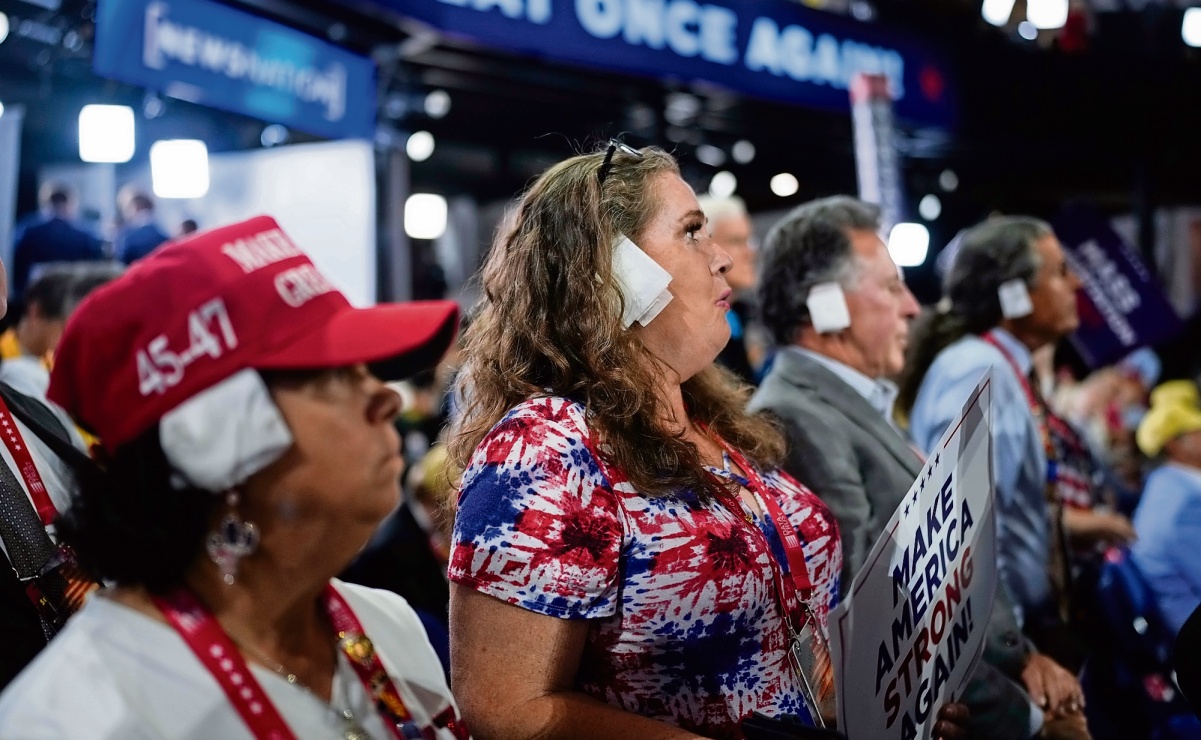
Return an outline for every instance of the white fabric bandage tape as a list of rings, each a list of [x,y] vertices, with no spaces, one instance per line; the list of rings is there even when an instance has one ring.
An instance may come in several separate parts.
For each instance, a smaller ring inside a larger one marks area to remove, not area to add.
[[[673,298],[667,288],[672,279],[671,275],[628,238],[623,236],[614,247],[612,269],[623,297],[624,307],[621,325],[627,330],[635,321],[644,326],[654,319]]]
[[[806,302],[812,325],[817,332],[823,334],[841,331],[850,327],[851,319],[842,286],[835,282],[815,284],[810,290]]]
[[[1003,282],[998,288],[998,297],[1004,319],[1017,319],[1030,315],[1033,311],[1032,301],[1025,281],[1018,279]]]
[[[194,396],[167,413],[160,421],[160,442],[166,458],[173,468],[193,486],[216,493],[231,489],[280,458],[293,443],[293,436],[258,372],[247,368]]]

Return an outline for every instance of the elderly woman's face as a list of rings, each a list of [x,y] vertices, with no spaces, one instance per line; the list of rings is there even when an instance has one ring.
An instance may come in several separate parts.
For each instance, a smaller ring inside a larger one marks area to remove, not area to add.
[[[272,395],[294,437],[294,445],[282,459],[261,473],[260,488],[265,499],[252,504],[270,508],[269,516],[326,523],[331,526],[362,525],[372,528],[398,505],[400,494],[399,480],[403,468],[399,437],[392,423],[401,407],[399,396],[371,374],[363,365],[331,370],[305,382],[273,384]]]
[[[659,176],[653,186],[659,208],[638,239],[638,245],[673,277],[668,289],[674,297],[664,310],[645,327],[638,327],[639,338],[651,353],[677,372],[683,382],[713,362],[729,340],[730,328],[725,315],[729,309],[730,288],[724,275],[731,267],[731,257],[711,237],[698,202],[691,188],[678,175],[666,173]]]

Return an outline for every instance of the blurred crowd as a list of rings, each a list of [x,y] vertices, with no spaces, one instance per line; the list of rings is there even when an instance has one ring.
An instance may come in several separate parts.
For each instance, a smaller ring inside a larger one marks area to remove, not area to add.
[[[930,715],[926,736],[952,738],[1201,738],[1192,708],[1201,658],[1201,403],[1196,378],[1167,378],[1150,347],[1084,375],[1057,360],[1078,322],[1075,277],[1051,226],[1030,216],[995,216],[967,230],[944,270],[941,301],[921,307],[882,240],[879,208],[846,195],[797,206],[759,239],[740,199],[695,198],[670,154],[616,143],[552,166],[513,205],[478,276],[483,298],[463,316],[445,300],[353,309],[269,217],[198,232],[193,222],[167,237],[145,192],[121,191],[122,227],[104,242],[75,223],[71,189],[52,183],[16,234],[8,293],[13,305],[0,338],[0,544],[0,620],[8,647],[0,664],[0,737],[755,738],[837,736],[827,623],[926,461],[987,370],[993,377],[991,420],[999,585],[982,659],[962,691]]]

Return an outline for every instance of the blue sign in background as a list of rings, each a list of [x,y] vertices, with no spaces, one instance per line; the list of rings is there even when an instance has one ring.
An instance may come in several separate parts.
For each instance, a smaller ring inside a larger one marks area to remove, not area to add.
[[[1113,228],[1107,219],[1092,207],[1076,205],[1065,209],[1053,222],[1054,229],[1065,250],[1070,265],[1084,284],[1078,298],[1080,325],[1071,336],[1071,341],[1087,364],[1094,368],[1116,361],[1137,348],[1170,339],[1180,331],[1182,323],[1160,286],[1143,261]]]
[[[279,123],[326,138],[372,138],[375,124],[375,67],[371,60],[285,26],[205,0],[100,0],[97,7],[94,70],[102,76],[162,91],[170,96]]]
[[[787,0],[552,0],[357,0],[358,4],[382,7],[424,22],[444,32],[495,47],[554,60],[631,73],[712,82],[743,93],[796,104],[850,112],[847,85],[852,72],[882,72],[891,78],[897,117],[919,124],[949,127],[955,123],[954,95],[949,66],[929,43],[877,26],[809,9]]]

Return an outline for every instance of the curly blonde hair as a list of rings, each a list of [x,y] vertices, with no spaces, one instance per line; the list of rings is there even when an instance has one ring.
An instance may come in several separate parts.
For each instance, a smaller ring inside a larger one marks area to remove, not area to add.
[[[589,427],[603,445],[605,460],[622,471],[644,496],[662,496],[685,489],[707,498],[718,490],[705,470],[697,448],[662,422],[670,416],[669,401],[661,396],[657,366],[634,332],[621,328],[623,301],[612,271],[613,244],[624,234],[637,242],[659,208],[657,183],[663,176],[680,175],[675,158],[658,148],[646,148],[635,154],[617,150],[602,182],[598,174],[605,160],[605,152],[577,155],[548,169],[527,191],[496,238],[481,275],[483,297],[465,336],[465,362],[460,382],[466,405],[450,436],[449,447],[456,461],[465,467],[480,441],[509,410],[534,396],[557,395],[583,404]],[[775,467],[783,457],[784,441],[779,429],[767,417],[747,415],[745,407],[751,391],[726,370],[713,365],[681,385],[690,417],[764,467]]]

